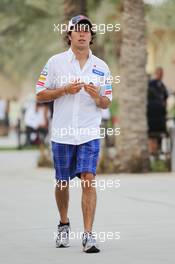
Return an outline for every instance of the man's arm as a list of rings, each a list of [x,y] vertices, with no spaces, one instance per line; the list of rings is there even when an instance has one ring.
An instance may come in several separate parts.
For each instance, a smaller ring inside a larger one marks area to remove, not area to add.
[[[104,109],[106,109],[110,106],[111,102],[108,97],[104,96],[100,96],[94,99],[97,106],[98,107]]]
[[[74,82],[74,83],[69,84],[63,87],[58,88],[54,89],[46,89],[42,91],[37,94],[37,101],[40,102],[45,102],[52,101],[62,96],[70,94],[74,94],[80,91],[81,87],[82,87],[83,83]]]
[[[98,107],[104,109],[106,109],[110,106],[111,102],[110,100],[107,96],[103,96],[99,95],[98,91],[98,87],[97,87],[93,85],[89,84],[90,85],[84,85],[84,88],[87,93],[89,93],[94,100],[97,106]]]
[[[66,94],[66,90],[64,86],[63,88],[51,89],[46,89],[42,91],[37,94],[37,101],[40,102],[47,102],[52,101],[60,97],[65,95]]]

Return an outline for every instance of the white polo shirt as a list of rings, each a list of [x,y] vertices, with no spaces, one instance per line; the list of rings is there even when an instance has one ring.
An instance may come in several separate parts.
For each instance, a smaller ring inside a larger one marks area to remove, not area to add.
[[[52,141],[60,143],[78,145],[100,137],[101,109],[97,107],[93,98],[82,87],[80,91],[74,95],[70,94],[62,96],[54,101],[54,108],[52,125],[51,138]],[[50,58],[42,71],[36,86],[36,94],[46,89],[52,89],[59,88],[75,80],[79,80],[88,84],[91,83],[99,87],[99,95],[106,96],[112,101],[112,89],[109,69],[105,62],[92,54],[91,49],[89,52],[89,56],[87,61],[82,70],[80,67],[79,63],[71,49],[62,53],[57,54]]]

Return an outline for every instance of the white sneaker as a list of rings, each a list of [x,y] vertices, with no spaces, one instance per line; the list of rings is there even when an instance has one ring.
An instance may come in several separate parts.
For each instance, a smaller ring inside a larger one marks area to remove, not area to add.
[[[87,253],[96,253],[100,252],[100,250],[96,242],[96,240],[93,233],[91,232],[85,232],[84,234],[83,232],[82,241],[83,247],[83,251]]]
[[[70,246],[69,241],[70,228],[70,224],[62,225],[59,224],[58,227],[58,232],[56,238],[56,248],[70,247],[68,246]]]

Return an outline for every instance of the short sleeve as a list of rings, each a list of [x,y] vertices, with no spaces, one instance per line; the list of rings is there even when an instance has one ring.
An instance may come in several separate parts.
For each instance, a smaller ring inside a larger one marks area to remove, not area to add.
[[[111,81],[112,83],[111,79],[111,75],[109,69],[105,74],[104,79],[102,87],[101,85],[100,94],[101,96],[105,96],[109,98],[110,101],[112,101],[112,86]]]
[[[41,72],[38,80],[36,84],[36,94],[37,94],[42,91],[49,88],[50,89],[54,88],[55,84],[54,85],[54,80],[53,76],[54,76],[52,63],[51,60],[48,60],[48,61],[44,67]]]

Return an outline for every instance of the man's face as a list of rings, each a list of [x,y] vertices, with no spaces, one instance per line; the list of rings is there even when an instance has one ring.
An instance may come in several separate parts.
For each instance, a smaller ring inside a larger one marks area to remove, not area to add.
[[[72,31],[70,36],[69,37],[71,41],[71,46],[82,50],[85,49],[89,48],[90,42],[92,38],[89,26],[84,24],[79,24],[75,27],[74,31]]]
[[[158,80],[162,80],[163,78],[163,69],[159,68],[158,68],[155,73],[156,79]]]

